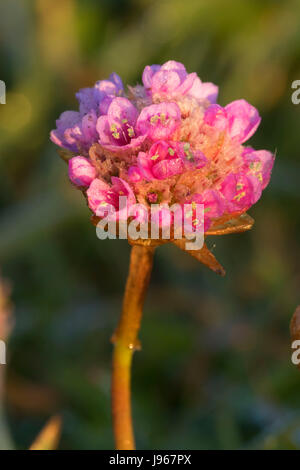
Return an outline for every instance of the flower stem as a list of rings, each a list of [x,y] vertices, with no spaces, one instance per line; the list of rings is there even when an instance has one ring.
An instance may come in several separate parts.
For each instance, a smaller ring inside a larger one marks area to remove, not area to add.
[[[112,380],[112,411],[115,442],[115,446],[117,450],[131,450],[135,449],[135,444],[132,424],[130,394],[131,363],[134,350],[139,349],[139,342],[137,337],[140,326],[144,301],[151,274],[154,250],[154,246],[133,245],[131,251],[129,271],[126,285],[121,316],[118,326],[113,336],[112,340],[114,344]]]

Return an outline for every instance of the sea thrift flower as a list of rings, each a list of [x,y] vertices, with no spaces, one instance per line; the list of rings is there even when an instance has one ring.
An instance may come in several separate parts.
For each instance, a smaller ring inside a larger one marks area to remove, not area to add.
[[[112,206],[116,212],[111,214],[112,217],[116,217],[116,220],[127,218],[127,208],[136,203],[136,199],[132,190],[126,182],[120,178],[116,177],[111,177],[112,185],[110,185],[104,181],[98,178],[94,179],[87,191],[88,200],[89,206],[96,215],[102,217],[107,214],[107,207],[109,211],[109,206]],[[119,206],[120,196],[127,197],[127,207],[124,207],[121,211]]]
[[[215,103],[218,95],[218,87],[210,82],[202,83],[196,73],[188,74],[183,64],[175,61],[169,61],[161,66],[158,65],[146,66],[143,73],[142,80],[147,91],[155,99],[159,99],[160,101],[179,98],[186,95],[200,101],[207,100],[212,103]]]
[[[113,205],[118,213],[119,209],[117,198],[120,194],[128,196],[129,204],[138,203],[143,204],[150,209],[150,204],[179,204],[182,208],[186,203],[204,204],[204,227],[206,231],[222,217],[241,215],[257,202],[270,179],[274,158],[270,152],[242,146],[254,133],[261,119],[257,110],[243,99],[234,101],[223,107],[216,103],[218,88],[210,83],[203,83],[195,73],[188,73],[183,65],[174,61],[169,61],[162,65],[145,66],[142,79],[143,85],[131,86],[127,95],[119,75],[113,74],[106,80],[98,81],[94,87],[81,89],[76,95],[79,102],[79,111],[65,111],[57,122],[57,129],[50,134],[54,142],[78,154],[69,161],[69,176],[72,183],[85,190],[90,209],[100,217],[105,203]]]
[[[190,151],[188,144],[170,142],[166,141],[159,141],[151,146],[148,153],[140,152],[137,159],[138,163],[138,168],[135,173],[131,167],[129,171],[131,175],[135,178],[136,172],[139,171],[140,177],[148,180],[157,179],[162,180],[183,173],[187,167],[201,168],[208,162],[202,152],[196,151],[192,154]]]
[[[138,110],[127,98],[123,98],[119,97],[112,100],[107,110],[107,114],[99,118],[97,124],[97,129],[99,136],[99,143],[106,149],[112,152],[122,152],[139,148],[146,137],[146,132],[140,132],[137,126]]]
[[[226,131],[232,139],[236,139],[240,143],[242,143],[249,139],[255,132],[260,123],[261,119],[256,109],[244,100],[238,100],[229,104],[223,108],[218,105],[212,105],[205,111],[204,122],[209,125],[221,131]]]

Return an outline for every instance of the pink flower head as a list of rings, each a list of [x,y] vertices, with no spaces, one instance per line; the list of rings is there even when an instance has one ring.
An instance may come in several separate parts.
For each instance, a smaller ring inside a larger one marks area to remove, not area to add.
[[[140,134],[148,136],[151,140],[169,139],[181,123],[181,115],[179,107],[176,103],[161,103],[148,106],[142,109],[137,121],[137,129]]]
[[[96,82],[94,87],[81,89],[76,95],[79,101],[79,111],[65,111],[57,121],[57,128],[50,133],[52,141],[78,155],[69,161],[69,177],[72,182],[86,192],[89,206],[94,213],[101,218],[109,208],[114,214],[114,218],[123,219],[136,216],[128,214],[126,209],[120,206],[119,196],[127,197],[127,207],[134,211],[136,201],[148,211],[151,204],[165,204],[160,216],[162,226],[167,223],[169,215],[166,206],[177,204],[182,210],[185,204],[204,204],[204,221],[198,221],[195,209],[190,210],[189,219],[195,230],[206,229],[222,216],[236,217],[256,203],[269,182],[275,157],[266,150],[257,150],[242,145],[255,133],[261,119],[257,110],[243,99],[234,101],[223,107],[215,103],[218,90],[212,83],[202,83],[196,73],[188,73],[182,63],[169,61],[162,65],[145,66],[142,79],[143,85],[128,88],[128,95],[118,74],[111,74],[109,79]],[[144,217],[137,215],[139,221]]]
[[[138,111],[134,105],[126,98],[119,97],[113,99],[108,107],[107,114],[99,118],[96,126],[99,136],[99,142],[103,147],[112,152],[120,152],[130,150],[134,150],[140,146],[146,137],[146,133],[141,132],[137,125]]]
[[[196,73],[188,74],[183,64],[175,61],[169,61],[161,66],[158,65],[146,66],[144,70],[142,78],[144,86],[149,93],[153,95],[162,98],[173,99],[171,98],[187,95],[199,101],[207,100],[212,103],[216,102],[218,94],[218,87],[210,82],[202,83]]]
[[[94,179],[87,191],[88,203],[90,208],[97,216],[102,217],[105,215],[110,215],[113,220],[127,219],[128,216],[127,211],[130,206],[136,203],[136,198],[131,188],[127,182],[120,178],[116,177],[111,177],[112,185],[110,185],[104,181],[98,178]],[[126,204],[121,209],[119,205],[120,202],[120,197],[126,198]]]
[[[90,160],[82,156],[77,156],[69,159],[69,177],[72,183],[80,187],[88,187],[91,183],[96,177],[97,173],[95,168],[92,164]]]
[[[261,119],[256,108],[251,105],[245,100],[236,100],[229,104],[223,108],[218,105],[212,105],[205,110],[204,122],[209,125],[221,131],[226,130],[232,139],[235,139],[237,142],[242,143],[249,139],[254,134],[260,123]]]

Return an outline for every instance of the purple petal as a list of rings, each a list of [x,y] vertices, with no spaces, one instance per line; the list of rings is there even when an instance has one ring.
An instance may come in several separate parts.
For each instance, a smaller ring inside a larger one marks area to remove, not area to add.
[[[126,98],[118,97],[113,99],[108,109],[108,116],[110,124],[113,123],[117,123],[122,124],[126,120],[129,124],[134,125],[138,116],[138,111],[134,105]]]
[[[107,116],[100,116],[97,121],[96,128],[97,131],[99,136],[99,143],[104,146],[109,145],[110,145],[111,141],[111,135],[109,123],[108,118]]]
[[[153,65],[145,67],[143,72],[142,79],[143,84],[147,89],[151,88],[152,80],[153,75],[161,69],[161,66],[156,64]]]
[[[96,129],[97,119],[96,111],[92,110],[82,118],[82,131],[86,142],[91,142],[91,144],[97,141],[98,139],[98,134]]]
[[[78,149],[76,139],[72,135],[72,131],[73,127],[77,125],[80,121],[80,113],[73,111],[66,111],[61,114],[60,118],[56,121],[57,129],[51,131],[50,136],[51,140],[57,145],[61,147],[66,148],[72,151],[77,151]]]

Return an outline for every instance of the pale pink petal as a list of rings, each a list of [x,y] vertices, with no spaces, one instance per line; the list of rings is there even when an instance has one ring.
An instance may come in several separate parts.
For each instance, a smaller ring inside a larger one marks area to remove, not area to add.
[[[237,139],[238,142],[242,143],[249,139],[255,132],[258,127],[260,123],[261,119],[258,112],[256,108],[251,105],[244,99],[234,101],[226,106],[225,107],[226,112],[228,117],[229,127],[229,132],[232,138]]]
[[[110,186],[104,181],[98,178],[97,178],[92,181],[92,182],[87,191],[88,204],[91,210],[96,213],[97,209],[100,204],[104,202],[105,203],[107,202],[106,197],[107,193],[110,189]]]
[[[152,93],[160,93],[169,94],[173,92],[181,83],[181,79],[179,75],[176,71],[162,70],[162,69],[153,75],[152,83],[151,87]]]
[[[116,122],[121,123],[126,120],[131,124],[135,124],[138,114],[138,112],[134,105],[126,98],[118,97],[113,99],[108,109],[108,116],[110,123]]]
[[[77,156],[70,159],[68,164],[69,166],[69,177],[72,183],[80,187],[86,187],[90,185],[92,181],[96,178],[97,173],[95,168],[92,164],[90,160],[82,156]]]
[[[206,110],[204,116],[204,123],[215,128],[219,130],[220,132],[225,130],[228,129],[228,119],[227,114],[224,108],[217,104],[211,104]]]

